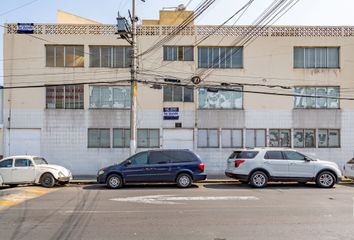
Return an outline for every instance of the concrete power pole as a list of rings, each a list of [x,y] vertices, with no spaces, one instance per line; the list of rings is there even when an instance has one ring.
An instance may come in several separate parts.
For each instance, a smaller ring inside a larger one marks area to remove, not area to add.
[[[131,19],[132,31],[132,54],[131,77],[131,100],[130,123],[130,154],[132,155],[136,153],[137,143],[137,42],[136,27],[137,23],[136,10],[136,1],[132,0],[132,15]]]

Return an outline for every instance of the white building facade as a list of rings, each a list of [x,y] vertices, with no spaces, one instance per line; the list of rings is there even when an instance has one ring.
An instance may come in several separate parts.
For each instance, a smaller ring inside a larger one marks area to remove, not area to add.
[[[159,148],[188,148],[199,154],[206,164],[206,172],[211,176],[223,176],[227,158],[234,149],[245,147],[290,147],[342,165],[354,156],[354,102],[350,99],[354,92],[354,27],[322,27],[278,26],[261,29],[248,26],[225,26],[218,30],[216,26],[200,26],[190,25],[154,49],[150,49],[171,33],[177,26],[160,24],[144,25],[138,27],[138,44],[139,52],[137,125],[138,129],[138,151]],[[129,156],[130,88],[130,46],[124,39],[117,39],[116,26],[95,24],[32,24],[33,32],[21,33],[19,24],[8,24],[4,37],[4,148],[4,155],[23,154],[42,155],[51,162],[60,164],[72,170],[74,175],[94,175],[99,168],[121,161]],[[255,35],[253,43],[242,45],[241,39],[249,34]],[[202,76],[202,82],[196,85],[189,80],[194,76]]]

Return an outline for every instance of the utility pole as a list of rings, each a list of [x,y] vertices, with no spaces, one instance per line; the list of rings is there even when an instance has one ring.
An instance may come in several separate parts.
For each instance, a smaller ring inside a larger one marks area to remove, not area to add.
[[[121,16],[118,11],[117,22],[117,33],[121,39],[125,39],[132,47],[131,58],[131,81],[130,79],[131,87],[131,98],[130,121],[130,154],[132,155],[136,153],[137,143],[137,54],[138,56],[137,49],[137,23],[138,19],[136,15],[136,0],[132,0],[132,14],[129,12],[131,23],[129,24],[126,18]]]
[[[136,27],[137,23],[136,10],[136,1],[132,0],[132,15],[131,19],[132,33],[131,32],[132,38],[132,54],[131,77],[131,100],[130,121],[130,154],[132,155],[136,153],[137,143],[137,42]]]

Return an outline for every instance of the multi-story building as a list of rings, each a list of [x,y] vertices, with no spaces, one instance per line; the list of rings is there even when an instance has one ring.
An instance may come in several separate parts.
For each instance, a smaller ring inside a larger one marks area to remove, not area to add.
[[[138,28],[139,63],[137,109],[138,151],[150,148],[188,148],[199,154],[206,163],[206,170],[209,175],[223,175],[227,158],[234,149],[242,147],[287,147],[296,148],[321,158],[335,161],[340,165],[354,156],[354,103],[351,99],[354,88],[354,27],[286,26],[273,26],[265,28],[250,26],[202,26],[191,23],[176,32],[176,27],[193,13],[186,11],[160,11],[160,20],[145,20]],[[4,36],[4,59],[10,61],[4,61],[4,154],[39,154],[54,162],[66,166],[77,175],[92,175],[101,167],[124,159],[129,156],[130,78],[131,47],[125,40],[117,38],[115,25],[104,25],[60,12],[57,24],[7,24]],[[202,76],[201,83],[195,85],[190,81],[193,76]],[[252,41],[244,42],[247,36],[252,36]]]

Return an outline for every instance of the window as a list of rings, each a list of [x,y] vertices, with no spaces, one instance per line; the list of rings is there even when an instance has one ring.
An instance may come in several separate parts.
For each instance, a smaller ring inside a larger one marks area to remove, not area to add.
[[[229,159],[240,159],[238,158],[252,159],[256,157],[259,152],[257,151],[235,151],[230,155]]]
[[[190,162],[198,161],[196,160],[198,159],[194,153],[188,151],[180,150],[176,150],[174,151],[168,151],[168,154],[170,154],[170,158],[172,163]]]
[[[110,148],[110,129],[88,129],[88,147],[91,148]]]
[[[294,47],[294,68],[339,68],[339,47]]]
[[[33,166],[33,164],[31,160],[27,159],[16,159],[15,162],[15,167],[26,167]]]
[[[291,147],[291,140],[290,129],[270,129],[269,132],[269,146],[272,147]]]
[[[6,159],[8,160],[4,160],[0,162],[0,168],[12,168],[13,162],[13,160],[11,159]]]
[[[159,148],[159,129],[138,129],[137,136],[137,146],[143,148]]]
[[[243,145],[243,133],[242,129],[222,129],[221,133],[221,137],[222,147],[242,147]]]
[[[267,151],[264,157],[266,159],[275,159],[280,160],[284,159],[281,151]]]
[[[146,152],[141,152],[143,153],[139,153],[133,156],[129,159],[131,161],[131,165],[144,165],[148,164],[148,153]]]
[[[340,146],[340,130],[336,129],[319,129],[318,132],[318,147],[323,148],[339,148]]]
[[[167,151],[151,151],[149,155],[149,164],[165,164],[170,162],[170,156],[169,156]]]
[[[122,108],[129,109],[131,104],[130,99],[131,94],[130,87],[124,86],[90,86],[90,108]]]
[[[180,86],[164,86],[163,89],[164,102],[194,102],[194,92],[193,88]]]
[[[49,109],[82,109],[84,108],[83,104],[84,100],[84,85],[69,85],[65,86],[56,86],[46,87],[46,107]]]
[[[113,147],[116,148],[126,148],[130,147],[130,129],[113,129]]]
[[[164,46],[163,49],[163,60],[166,61],[192,61],[194,60],[193,53],[193,47],[191,46]]]
[[[198,88],[198,104],[200,109],[242,109],[243,105],[243,103],[242,88],[238,88],[233,91],[232,90],[228,91],[224,90],[218,90],[202,88]]]
[[[113,68],[126,68],[130,67],[131,63],[131,55],[132,49],[131,47],[117,46],[90,46],[90,67],[99,67],[104,68],[102,67]]]
[[[265,147],[266,145],[266,130],[264,129],[247,129],[246,132],[246,147],[250,148],[257,147]]]
[[[207,148],[207,147],[211,148],[215,148],[219,147],[219,134],[217,129],[198,129],[198,147],[202,147]]]
[[[198,47],[198,67],[201,68],[243,68],[243,47]]]
[[[72,46],[52,45],[46,45],[46,66],[49,67],[84,67],[84,46]]]
[[[294,133],[294,147],[297,148],[315,148],[316,146],[315,130],[313,129],[295,129],[293,135]]]
[[[308,158],[304,155],[294,151],[285,151],[283,152],[286,158],[286,159],[291,160],[303,160],[310,159]]]
[[[302,96],[294,96],[294,108],[323,108],[334,109],[339,108],[340,104],[339,103],[339,87],[294,87],[295,95],[304,95]]]

